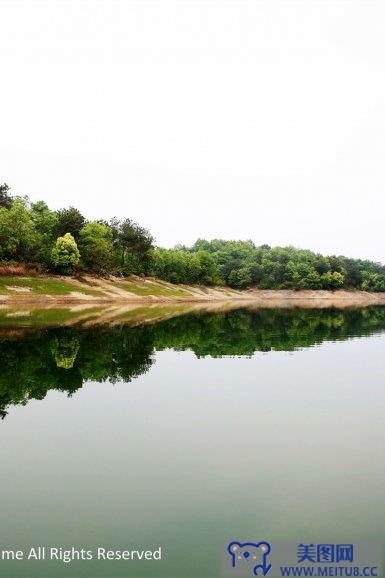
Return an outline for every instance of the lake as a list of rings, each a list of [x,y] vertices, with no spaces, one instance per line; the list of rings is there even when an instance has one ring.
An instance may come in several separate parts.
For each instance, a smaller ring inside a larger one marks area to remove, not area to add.
[[[84,576],[174,578],[220,578],[223,545],[230,540],[254,540],[341,543],[378,540],[385,544],[385,419],[385,375],[384,371],[385,309],[373,307],[362,309],[268,309],[224,307],[213,312],[207,308],[163,306],[127,310],[120,308],[20,310],[0,310],[0,345],[1,478],[0,547],[24,549],[40,545],[83,548],[141,549],[162,547],[162,561],[76,561],[69,563],[50,561],[0,561],[0,570],[4,576]]]

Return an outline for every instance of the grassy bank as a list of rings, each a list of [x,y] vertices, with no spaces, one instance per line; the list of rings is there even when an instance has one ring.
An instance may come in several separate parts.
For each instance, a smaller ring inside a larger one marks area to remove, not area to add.
[[[334,291],[318,290],[262,290],[258,289],[238,290],[225,287],[210,287],[186,285],[176,285],[156,279],[131,276],[127,278],[110,277],[104,278],[90,276],[74,277],[48,276],[0,276],[0,304],[36,304],[47,305],[66,303],[113,303],[136,302],[140,303],[163,302],[199,302],[245,300],[254,302],[263,306],[271,302],[279,307],[288,302],[297,303],[308,301],[315,304],[325,302],[332,306],[345,306],[348,302],[354,305],[385,304],[385,293],[373,293],[361,291],[338,290]]]
[[[65,303],[96,305],[102,303],[130,303],[145,304],[166,302],[170,303],[242,301],[251,301],[257,306],[264,307],[268,306],[281,307],[306,305],[318,307],[327,306],[338,307],[376,305],[385,305],[385,293],[372,293],[363,291],[287,290],[272,290],[250,289],[241,291],[227,287],[210,287],[187,285],[174,285],[158,279],[132,276],[127,278],[115,277],[102,278],[85,275],[81,277],[37,276],[18,276],[0,277],[0,305],[22,305],[53,306]]]
[[[224,288],[211,288],[175,285],[151,278],[144,278],[133,276],[124,279],[115,277],[102,278],[85,275],[81,277],[37,276],[6,276],[0,277],[0,303],[45,301],[50,302],[107,301],[107,302],[124,301],[180,301],[205,300],[213,298],[232,298],[240,294],[240,292]]]

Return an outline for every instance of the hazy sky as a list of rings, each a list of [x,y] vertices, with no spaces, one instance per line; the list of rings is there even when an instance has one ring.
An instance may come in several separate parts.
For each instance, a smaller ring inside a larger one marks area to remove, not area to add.
[[[291,244],[325,252],[373,258],[385,262],[385,1],[346,1],[172,1],[0,1],[0,181],[6,181],[16,194],[28,194],[32,200],[45,199],[54,209],[73,203],[89,218],[128,216],[151,229],[159,245],[190,244],[198,237],[251,238],[258,244]]]

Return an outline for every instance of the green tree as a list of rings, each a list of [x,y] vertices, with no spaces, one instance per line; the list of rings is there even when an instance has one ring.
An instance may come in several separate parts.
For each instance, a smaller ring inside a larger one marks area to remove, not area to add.
[[[0,207],[0,258],[8,260],[27,261],[31,256],[31,250],[34,239],[34,228],[31,213],[26,199],[16,197],[11,203],[10,208]]]
[[[115,218],[110,221],[117,268],[121,274],[126,275],[131,273],[144,274],[148,272],[151,262],[151,252],[154,240],[149,231],[129,219],[121,221]]]
[[[206,251],[198,251],[196,255],[199,261],[199,266],[200,270],[199,275],[199,283],[205,285],[212,285],[221,284],[221,280],[219,272],[219,268],[212,255]]]
[[[50,237],[54,236],[56,231],[59,224],[59,220],[58,213],[50,210],[47,204],[43,201],[39,201],[31,204],[32,217],[34,222],[36,232],[40,234],[50,236]]]
[[[10,187],[5,183],[4,183],[0,185],[0,207],[2,207],[8,209],[10,208],[12,202],[12,198],[9,194]]]
[[[328,289],[332,290],[342,288],[344,284],[344,276],[340,273],[336,271],[332,272],[328,271],[330,272],[324,273],[321,277],[321,285],[323,289]]]
[[[362,290],[367,291],[381,292],[385,291],[385,275],[377,273],[364,272],[363,275],[362,287],[361,285]]]
[[[80,259],[80,254],[75,240],[70,233],[67,233],[63,236],[58,238],[51,252],[51,258],[53,266],[58,271],[67,274],[73,271],[79,263]]]
[[[66,234],[66,233],[70,233],[76,241],[78,241],[81,230],[85,223],[85,219],[78,209],[71,207],[64,209],[59,210],[57,213],[58,218],[58,222],[56,230],[56,236],[62,236]]]
[[[58,225],[58,216],[56,212],[50,210],[46,203],[43,201],[39,201],[32,204],[31,207],[32,218],[34,226],[34,241],[32,249],[34,261],[40,263],[47,269],[49,269],[51,262],[51,253],[56,237],[56,233]]]
[[[209,252],[201,250],[196,253],[192,253],[182,249],[165,249],[157,248],[152,253],[152,273],[156,276],[172,283],[180,283],[210,285],[221,284],[222,282],[219,272],[219,268],[211,254]]]
[[[80,231],[80,235],[79,248],[81,253],[82,261],[86,270],[102,274],[111,272],[113,267],[113,255],[112,232],[109,226],[93,221],[86,224]]]
[[[228,280],[229,287],[233,287],[238,289],[242,289],[246,288],[250,286],[252,282],[252,275],[251,270],[247,267],[242,267],[231,271]]]
[[[301,284],[302,287],[308,289],[317,289],[321,288],[321,278],[318,272],[314,270],[313,270],[308,273],[306,277],[302,279]]]

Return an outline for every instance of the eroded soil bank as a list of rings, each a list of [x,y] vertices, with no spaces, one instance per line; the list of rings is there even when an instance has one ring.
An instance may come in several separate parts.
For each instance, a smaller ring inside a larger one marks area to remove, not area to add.
[[[44,306],[60,304],[137,303],[147,304],[164,302],[169,303],[248,301],[262,307],[306,306],[311,307],[336,307],[378,305],[385,305],[385,293],[372,293],[360,291],[288,290],[266,290],[252,289],[240,291],[226,287],[211,287],[175,285],[152,278],[142,278],[134,276],[125,279],[113,277],[99,278],[86,275],[77,278],[54,276],[24,277],[0,277],[0,305],[34,304]]]

